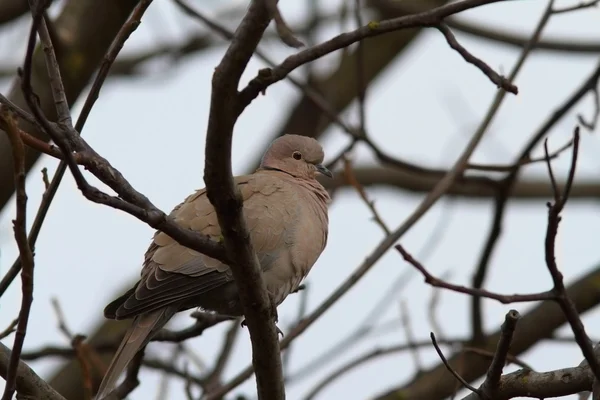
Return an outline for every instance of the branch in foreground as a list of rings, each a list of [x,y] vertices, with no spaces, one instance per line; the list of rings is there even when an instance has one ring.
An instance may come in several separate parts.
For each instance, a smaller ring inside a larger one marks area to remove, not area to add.
[[[348,279],[344,282],[308,317],[299,324],[281,343],[281,348],[286,348],[294,338],[306,329],[338,300],[364,276],[387,251],[391,247],[437,202],[464,172],[468,165],[469,159],[484,136],[486,124],[475,132],[462,152],[451,168],[435,186],[432,190],[407,219],[393,232],[385,237],[366,259],[351,275]],[[485,1],[470,1],[465,1],[438,8],[428,13],[424,13],[430,18],[434,19],[433,23],[440,23],[436,19],[440,19],[455,12],[461,11],[467,8],[486,3]],[[248,367],[209,397],[214,399],[222,396],[249,378],[253,372],[252,367]],[[496,97],[487,122],[490,122],[493,111],[497,109],[501,102],[505,92],[501,89]],[[530,49],[527,47],[510,77],[511,82],[517,73]],[[241,112],[247,104],[244,98],[244,91],[249,88],[254,89],[251,82],[240,94],[239,112]],[[408,16],[408,20],[398,18],[405,23],[415,16]],[[353,34],[347,34],[351,38]],[[341,38],[347,37],[341,34]]]
[[[496,398],[501,386],[502,372],[509,355],[510,346],[517,323],[520,317],[519,313],[515,310],[510,310],[505,317],[505,321],[501,327],[501,334],[500,339],[498,342],[497,348],[487,373],[486,379],[481,386],[480,389],[484,396],[491,398]]]
[[[106,78],[107,73],[130,34],[140,24],[142,15],[150,3],[140,1],[114,38],[103,61],[102,65],[95,78],[76,123],[74,135],[80,135],[93,105]],[[22,132],[23,139],[26,144],[38,150],[63,159],[59,165],[50,183],[45,178],[46,189],[32,225],[28,239],[31,249],[35,248],[36,241],[50,206],[59,187],[67,168],[67,164],[62,156],[61,150],[54,145],[48,144],[32,135],[26,132]],[[43,129],[35,117],[17,106],[0,94],[0,103],[10,108],[25,120],[38,127],[39,131]],[[20,259],[17,258],[0,283],[0,297],[2,295],[21,269]],[[82,155],[73,155],[76,159]]]
[[[16,371],[16,387],[19,394],[23,396],[24,399],[47,400],[65,400],[62,396],[55,391],[51,386],[42,379],[22,361],[19,361]],[[0,375],[6,376],[8,369],[8,365],[11,359],[12,353],[4,344],[0,343]]]
[[[265,1],[253,0],[239,26],[224,56],[215,70],[212,81],[212,91],[205,152],[206,156],[204,177],[208,197],[216,211],[228,257],[232,261],[229,265],[236,284],[250,335],[252,348],[252,361],[257,373],[257,390],[259,399],[285,399],[285,393],[276,319],[276,311],[268,295],[256,254],[250,241],[247,227],[243,215],[241,194],[233,181],[231,165],[231,153],[233,129],[240,112],[237,89],[241,76],[245,69],[270,21]]]
[[[155,206],[143,195],[135,190],[119,171],[112,167],[109,162],[93,150],[78,134],[75,130],[68,126],[68,119],[64,117],[65,124],[60,125],[52,123],[47,119],[36,100],[36,96],[31,85],[32,56],[36,37],[34,24],[31,32],[27,55],[22,74],[22,86],[26,100],[36,119],[59,147],[82,193],[88,200],[115,208],[126,212],[147,223],[152,227],[167,234],[181,244],[189,248],[200,252],[216,259],[227,262],[227,258],[223,246],[196,232],[182,228]],[[117,192],[118,196],[109,196],[88,183],[79,169],[73,153],[74,148],[79,151],[86,157],[91,159],[89,169],[97,178]],[[61,85],[52,45],[47,36],[41,35],[44,41],[44,46],[48,48],[49,72],[58,79],[57,85]],[[62,97],[63,88],[56,87],[55,92]]]
[[[13,221],[14,234],[23,268],[21,272],[22,288],[22,298],[14,341],[6,374],[3,374],[6,382],[2,400],[10,400],[17,387],[19,360],[27,331],[27,327],[33,298],[33,287],[34,259],[32,250],[28,242],[26,228],[27,197],[25,185],[26,181],[25,160],[25,148],[18,131],[16,119],[7,109],[2,109],[0,116],[6,128],[6,132],[11,143],[13,154],[15,188],[16,192],[16,217]]]
[[[587,390],[591,388],[593,379],[593,374],[588,367],[575,367],[545,372],[535,372],[530,370],[522,369],[502,376],[499,384],[499,388],[496,394],[495,400],[507,400],[515,398],[524,397],[543,399],[567,396],[578,392]],[[463,398],[463,400],[482,400],[476,393],[472,393]]]
[[[371,22],[364,26],[350,32],[340,34],[329,40],[318,45],[309,48],[286,58],[283,62],[273,69],[263,69],[240,93],[240,109],[244,109],[254,99],[271,85],[283,79],[295,69],[335,51],[339,50],[363,39],[403,29],[419,27],[429,27],[438,25],[448,16],[480,6],[497,2],[502,0],[464,0],[416,14],[409,15],[379,22]]]

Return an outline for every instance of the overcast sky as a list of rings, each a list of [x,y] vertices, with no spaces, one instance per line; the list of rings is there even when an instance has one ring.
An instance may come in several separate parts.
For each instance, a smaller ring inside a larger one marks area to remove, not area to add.
[[[155,64],[155,73],[136,79],[115,79],[106,84],[85,128],[85,139],[125,175],[131,184],[167,212],[195,189],[203,187],[204,147],[212,73],[225,49],[222,45],[167,68]],[[102,319],[102,308],[136,279],[153,230],[133,217],[84,199],[68,173],[54,202],[36,247],[35,294],[25,349],[34,349],[49,344],[69,346],[58,330],[50,299],[59,298],[71,330],[88,335]],[[436,30],[428,30],[374,82],[368,93],[367,130],[391,154],[431,167],[444,167],[454,162],[490,104],[497,89],[479,70],[463,61]],[[520,95],[509,95],[472,161],[508,164],[532,133],[595,67],[597,57],[536,51],[528,60],[516,82]],[[401,241],[437,275],[450,271],[452,282],[468,285],[493,213],[491,201],[466,201],[454,204],[442,199]],[[491,266],[486,288],[501,292],[536,292],[552,287],[544,262],[543,243],[547,218],[545,200],[510,203],[504,231]],[[384,236],[354,191],[342,191],[331,206],[329,243],[307,280],[310,287],[308,310],[314,310],[364,259]],[[307,332],[295,341],[290,371],[297,370],[332,345],[361,322],[393,280],[410,268],[395,251],[389,251],[363,280]],[[235,174],[245,173],[301,94],[285,80],[273,86],[250,105],[237,124],[234,135],[233,164]],[[576,201],[566,207],[557,245],[558,262],[568,284],[600,262],[597,239],[600,234],[600,216],[597,203]],[[408,380],[416,372],[410,353],[383,358],[344,376],[321,393],[319,399],[365,399]],[[184,38],[187,32],[200,29],[165,0],[153,4],[125,48],[125,52]],[[547,3],[543,1],[519,1],[483,7],[460,17],[525,35],[531,33]],[[416,276],[379,317],[379,323],[400,319],[400,300],[407,301],[415,337],[426,340],[432,328],[426,316],[432,289]],[[576,40],[600,40],[597,27],[600,11],[594,9],[552,18],[542,37]],[[301,399],[325,373],[367,349],[406,341],[402,328],[364,340],[308,378],[287,387],[288,399]],[[392,228],[402,223],[425,195],[380,189],[368,191],[384,219]],[[469,297],[443,291],[438,311],[439,322],[448,338],[468,334],[470,326]],[[577,365],[583,357],[576,346],[543,344],[522,357],[536,369],[547,370]],[[462,44],[494,68],[507,74],[518,56],[518,50],[455,33]],[[583,132],[577,179],[595,178],[600,168],[598,135]],[[13,201],[0,215],[0,273],[6,272],[17,254],[10,222],[15,212]],[[569,139],[579,112],[591,117],[594,106],[589,96],[552,130],[549,144],[556,149]],[[58,162],[43,156],[28,179],[29,215],[33,217],[44,190],[39,170],[46,166],[52,175]],[[224,324],[188,343],[203,360],[210,362],[218,351]],[[532,305],[520,304],[506,306],[485,300],[485,329],[496,331],[510,307],[525,313]],[[16,281],[2,298],[0,330],[17,315],[20,302],[20,281]],[[251,362],[247,329],[243,330],[226,373],[230,378]],[[160,375],[144,369],[141,386],[129,397],[134,400],[153,399]],[[349,140],[333,125],[321,139],[330,158]],[[282,0],[281,11],[291,23],[304,19],[308,2]],[[278,310],[283,331],[296,317],[299,295],[291,295]],[[586,330],[594,337],[600,337],[599,311],[585,315]],[[272,42],[262,47],[279,61],[295,51]],[[419,252],[439,227],[441,218],[448,218],[442,239],[432,248]],[[30,363],[44,377],[60,364],[59,360]],[[171,345],[151,344],[147,353],[169,358]],[[326,71],[337,67],[338,53],[320,60],[318,67]],[[546,169],[542,164],[526,167],[524,176],[545,177]],[[263,65],[254,59],[247,68],[242,85],[252,78]],[[563,177],[571,157],[565,155],[554,163],[558,175]],[[435,351],[421,352],[426,367],[440,363]],[[185,399],[181,384],[171,384],[170,399]],[[341,1],[319,1],[321,9],[334,11]],[[174,320],[173,326],[184,326],[192,321],[184,312]],[[363,147],[354,156],[367,164],[373,159]],[[253,379],[234,392],[254,394]],[[335,35],[339,26],[320,32],[320,41]],[[214,8],[220,1],[193,1],[197,6]],[[349,121],[358,120],[354,106],[342,115]],[[12,33],[24,40],[28,27],[23,25]],[[8,41],[0,40],[1,54],[8,54]],[[0,89],[5,94],[10,81],[0,81]],[[76,118],[81,106],[79,101],[73,111]],[[562,7],[576,2],[556,1]],[[12,336],[3,343],[12,346]]]

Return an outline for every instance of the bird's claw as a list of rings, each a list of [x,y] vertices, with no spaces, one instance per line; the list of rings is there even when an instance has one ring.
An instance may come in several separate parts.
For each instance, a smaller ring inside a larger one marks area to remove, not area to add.
[[[269,295],[270,301],[270,310],[269,310],[275,324],[275,328],[279,336],[280,334],[283,339],[284,335],[284,334],[282,330],[277,326],[278,320],[278,315],[277,306],[272,297],[270,296]],[[241,322],[241,324],[240,324],[242,328],[247,326],[246,319],[244,318]]]
[[[282,330],[276,325],[275,324],[275,328],[279,336],[280,334],[283,339],[284,335],[284,334]],[[246,319],[242,320],[241,324],[240,324],[242,328],[247,326]]]

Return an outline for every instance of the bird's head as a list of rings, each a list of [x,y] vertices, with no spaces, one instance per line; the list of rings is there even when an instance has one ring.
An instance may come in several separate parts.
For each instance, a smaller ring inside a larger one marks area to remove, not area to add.
[[[334,175],[323,165],[324,155],[323,149],[317,140],[306,136],[288,134],[275,139],[265,153],[262,159],[261,165],[261,169],[278,170],[298,178],[310,179],[314,179],[317,173],[324,175],[331,178]]]

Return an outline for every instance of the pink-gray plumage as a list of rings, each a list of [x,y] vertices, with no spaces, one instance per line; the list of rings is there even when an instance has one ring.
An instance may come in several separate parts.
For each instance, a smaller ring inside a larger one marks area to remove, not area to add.
[[[297,135],[284,135],[274,141],[264,155],[259,169],[254,174],[233,178],[244,199],[244,214],[252,243],[258,258],[268,292],[276,306],[300,285],[326,246],[328,231],[327,205],[330,200],[328,193],[315,178],[318,173],[331,177],[331,173],[322,165],[324,154],[321,145],[314,139]],[[166,234],[157,231],[146,253],[140,281],[126,293],[106,306],[103,314],[110,319],[134,319],[117,351],[99,388],[97,399],[104,399],[113,389],[117,380],[132,358],[175,313],[197,307],[227,315],[239,316],[243,314],[235,283],[229,267],[217,260],[180,245]],[[205,190],[201,189],[190,196],[169,214],[182,226],[208,235],[215,240],[220,240],[221,232],[215,211],[208,199]]]

